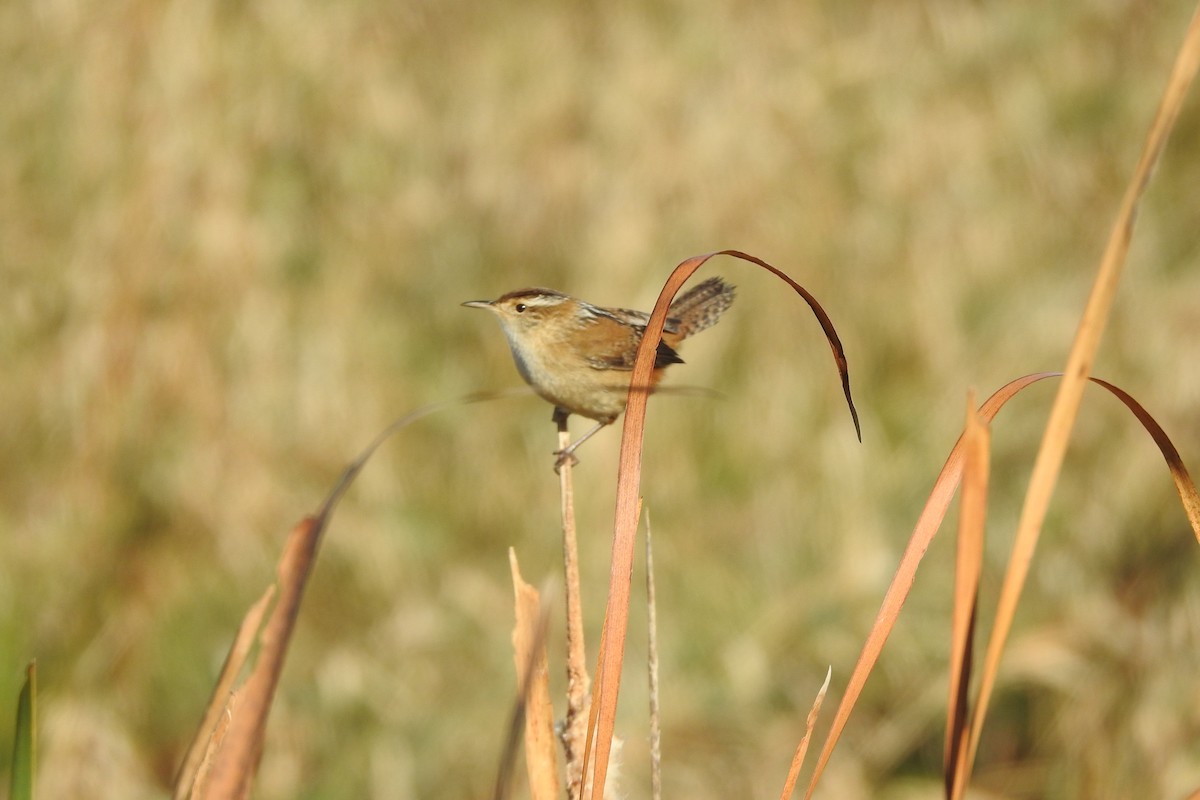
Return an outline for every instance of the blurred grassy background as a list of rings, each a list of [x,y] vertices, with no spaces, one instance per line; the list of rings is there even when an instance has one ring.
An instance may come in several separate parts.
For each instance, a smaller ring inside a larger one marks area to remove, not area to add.
[[[757,270],[726,260],[711,267],[739,286],[739,301],[720,327],[688,344],[670,383],[718,388],[723,400],[666,395],[651,404],[645,490],[657,541],[668,797],[772,797],[779,790],[810,699],[830,663],[836,700],[925,495],[960,427],[967,387],[987,393],[1018,374],[1061,367],[1102,245],[1190,12],[1188,3],[628,3],[296,3],[17,2],[0,6],[0,358],[0,719],[10,719],[25,659],[39,657],[43,703],[42,791],[49,797],[161,797],[194,727],[238,619],[269,579],[285,530],[317,503],[345,463],[391,419],[425,402],[519,383],[496,323],[457,304],[529,284],[555,286],[597,303],[649,308],[669,268],[690,254],[737,246],[787,269],[823,301],[845,341],[865,436],[856,444],[825,343],[803,304]],[[560,571],[550,407],[530,397],[451,410],[405,431],[376,457],[340,510],[324,548],[275,708],[257,798],[481,797],[489,785],[513,688],[507,546],[516,545],[529,580]],[[976,783],[1007,798],[1176,797],[1200,784],[1200,585],[1195,546],[1155,447],[1113,399],[1090,393],[1007,656]],[[1200,186],[1200,113],[1192,100],[1151,188],[1097,372],[1141,398],[1195,466],[1200,453],[1196,186]],[[932,797],[938,794],[952,545],[943,533],[827,776],[825,797]],[[985,609],[989,609],[1053,386],[1040,386],[999,417]],[[617,432],[587,445],[577,474],[586,602],[594,632],[604,593]],[[645,786],[643,680],[631,673],[623,701],[630,796]],[[645,649],[635,627],[630,664]]]

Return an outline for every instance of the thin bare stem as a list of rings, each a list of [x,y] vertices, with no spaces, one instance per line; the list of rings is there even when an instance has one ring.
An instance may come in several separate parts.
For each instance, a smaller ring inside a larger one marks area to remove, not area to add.
[[[572,460],[568,458],[561,463],[559,470],[566,596],[567,692],[567,710],[562,735],[566,768],[566,782],[569,800],[578,800],[581,791],[590,704],[590,680],[587,669],[581,601],[577,538],[573,499]],[[567,424],[567,415],[555,413],[554,420],[558,427],[559,450],[570,446],[570,436]]]
[[[656,601],[650,517],[647,509],[646,516],[646,570],[648,633],[648,669],[649,691],[651,777],[652,800],[661,800],[661,733],[659,703],[659,697]]]

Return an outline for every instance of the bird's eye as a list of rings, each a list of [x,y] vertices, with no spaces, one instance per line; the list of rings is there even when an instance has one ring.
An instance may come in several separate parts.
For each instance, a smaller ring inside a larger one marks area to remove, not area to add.
[[[516,313],[523,313],[527,309],[527,305],[523,303],[519,303],[514,306]]]

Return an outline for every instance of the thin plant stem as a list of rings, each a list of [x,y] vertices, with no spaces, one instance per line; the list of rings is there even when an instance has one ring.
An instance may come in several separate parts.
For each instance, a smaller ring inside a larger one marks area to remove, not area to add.
[[[656,605],[656,600],[652,546],[652,534],[648,509],[646,515],[646,566],[648,645],[648,670],[649,692],[651,780],[652,800],[661,800],[661,737],[659,695]]]
[[[569,800],[577,800],[581,792],[590,702],[590,679],[587,670],[583,620],[582,616],[577,539],[573,498],[572,459],[566,458],[559,468],[565,575],[567,669],[567,709],[562,735],[566,768],[566,782]],[[567,424],[567,415],[556,413],[554,419],[558,427],[559,450],[570,446],[570,436]]]

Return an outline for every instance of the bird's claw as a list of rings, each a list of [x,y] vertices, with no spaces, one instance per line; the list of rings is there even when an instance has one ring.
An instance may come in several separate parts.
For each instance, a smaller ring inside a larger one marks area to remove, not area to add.
[[[556,457],[554,465],[554,470],[556,474],[561,474],[561,470],[564,465],[569,465],[573,467],[579,463],[579,459],[572,452],[573,448],[555,450],[553,453]]]

